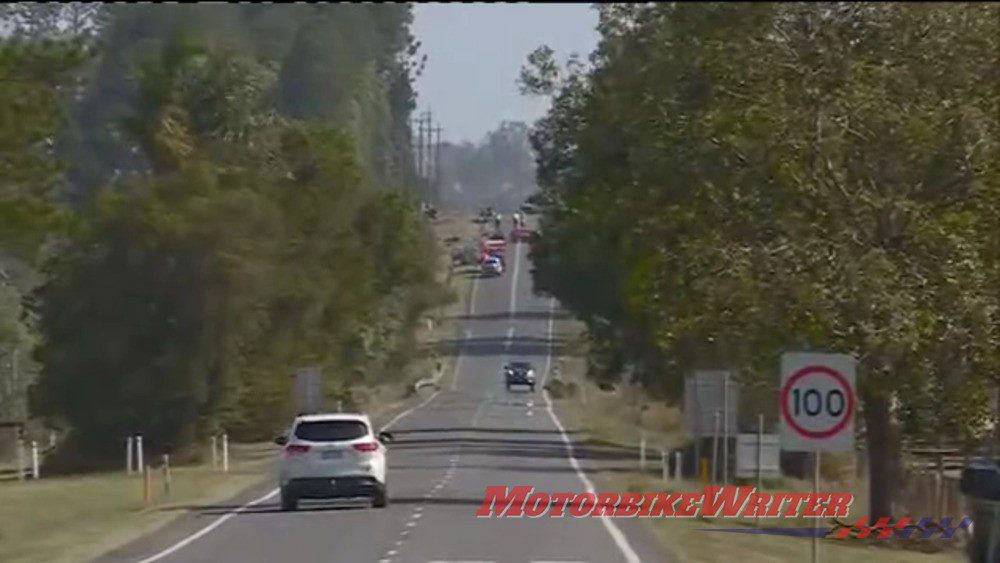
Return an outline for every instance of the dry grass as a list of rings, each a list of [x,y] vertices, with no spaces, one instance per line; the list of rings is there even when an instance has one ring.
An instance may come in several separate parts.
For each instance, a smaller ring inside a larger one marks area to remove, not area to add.
[[[640,431],[646,436],[651,468],[645,472],[600,472],[597,479],[605,489],[634,492],[701,491],[704,485],[694,481],[664,483],[658,476],[658,451],[662,448],[670,449],[681,445],[686,438],[681,426],[680,411],[661,402],[649,404],[639,424],[637,402],[629,389],[621,389],[612,393],[604,392],[583,377],[586,365],[581,354],[558,358],[562,380],[576,385],[577,393],[555,401],[555,408],[568,426],[583,430],[597,440],[628,447],[637,447]],[[703,519],[664,518],[647,521],[656,536],[679,562],[728,562],[738,559],[742,563],[776,563],[808,560],[811,550],[809,539],[765,535],[707,532],[712,528],[753,527],[753,519],[714,521]],[[877,563],[940,563],[965,561],[964,554],[957,548],[934,554],[875,547],[860,540],[849,540],[854,546],[830,540],[822,540],[820,546],[821,560],[825,563],[852,563],[861,560]],[[850,491],[856,495],[851,511],[853,517],[865,514],[865,491],[863,485],[840,471],[841,480],[822,484],[824,490]],[[769,490],[773,492],[810,491],[812,483],[786,478]],[[766,525],[796,527],[820,525],[813,519],[771,519]]]
[[[175,505],[198,503],[210,504],[225,501],[268,476],[274,449],[270,444],[233,445],[231,452],[230,472],[225,474],[208,466],[179,467],[172,470],[170,496],[164,495],[161,475],[156,473],[152,483],[153,497],[148,505],[143,504],[143,485],[141,476],[126,476],[124,472],[50,478],[37,481],[0,483],[0,561],[7,563],[43,563],[72,562],[88,560],[163,526],[178,515],[179,511],[163,510]]]

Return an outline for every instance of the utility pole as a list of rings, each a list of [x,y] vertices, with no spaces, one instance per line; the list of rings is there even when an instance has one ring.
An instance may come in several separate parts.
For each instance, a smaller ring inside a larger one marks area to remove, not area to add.
[[[435,137],[435,142],[433,166],[434,173],[433,176],[433,192],[435,200],[439,199],[441,195],[440,156],[441,146],[441,138],[442,128],[439,126],[434,129]]]
[[[417,153],[416,170],[418,178],[424,178],[424,116],[420,115],[417,119]]]

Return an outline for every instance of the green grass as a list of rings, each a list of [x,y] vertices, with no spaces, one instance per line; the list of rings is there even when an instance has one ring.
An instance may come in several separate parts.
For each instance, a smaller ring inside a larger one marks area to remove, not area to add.
[[[663,518],[646,520],[653,533],[680,563],[696,562],[717,563],[737,560],[741,563],[801,562],[809,559],[811,552],[810,540],[790,537],[708,532],[706,528],[753,527],[753,519],[711,521],[702,519]],[[555,400],[555,409],[568,427],[585,431],[598,442],[629,447],[637,447],[640,432],[637,410],[628,390],[620,390],[613,393],[603,392],[582,376],[585,368],[582,355],[561,357],[558,361],[563,381],[575,383],[578,390],[574,396]],[[965,561],[964,553],[958,549],[932,553],[872,546],[877,540],[820,540],[820,554],[822,563],[855,563],[859,561],[879,563],[940,563]],[[683,442],[679,411],[662,403],[649,404],[642,417],[642,431],[647,437],[649,465],[654,468],[659,462],[659,449],[676,447]],[[701,491],[704,485],[699,482],[664,483],[652,472],[639,472],[601,472],[596,476],[601,489],[636,492]],[[828,486],[855,493],[855,503],[850,511],[853,518],[864,514],[864,488],[857,483],[846,485],[842,483]],[[810,491],[811,483],[790,479],[784,479],[770,491]],[[823,525],[812,519],[769,519],[766,526],[800,526]]]

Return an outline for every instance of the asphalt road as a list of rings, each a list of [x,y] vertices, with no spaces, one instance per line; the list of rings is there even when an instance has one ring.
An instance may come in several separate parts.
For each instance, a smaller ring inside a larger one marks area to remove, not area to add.
[[[278,562],[411,563],[448,562],[579,562],[606,563],[667,560],[639,520],[587,518],[476,518],[475,511],[482,505],[487,485],[530,485],[543,492],[586,492],[592,478],[587,474],[602,458],[580,441],[573,429],[563,429],[541,391],[507,392],[498,371],[509,358],[530,360],[543,380],[551,364],[551,353],[559,346],[562,321],[553,301],[533,294],[525,244],[508,247],[508,269],[502,277],[478,279],[454,349],[458,355],[454,377],[446,376],[442,389],[390,424],[396,440],[389,446],[389,506],[383,510],[342,503],[303,504],[296,513],[279,512],[271,485],[225,506],[190,507],[191,515],[164,531],[134,543],[104,558],[101,562]]]

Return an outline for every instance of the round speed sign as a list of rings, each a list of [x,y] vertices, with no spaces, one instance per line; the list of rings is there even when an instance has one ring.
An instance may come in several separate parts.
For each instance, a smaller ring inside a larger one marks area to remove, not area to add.
[[[855,408],[855,401],[850,383],[841,373],[824,365],[807,365],[792,373],[781,388],[780,396],[781,416],[790,429],[802,437],[815,440],[822,440],[835,436],[846,428],[852,419]]]

